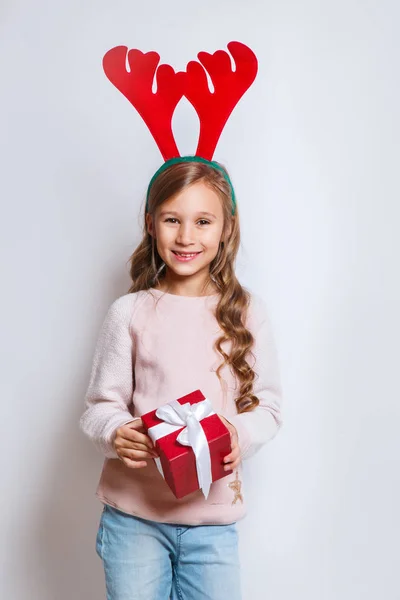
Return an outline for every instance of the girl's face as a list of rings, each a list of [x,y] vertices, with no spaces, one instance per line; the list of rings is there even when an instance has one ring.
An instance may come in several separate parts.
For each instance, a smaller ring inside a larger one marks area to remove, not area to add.
[[[195,275],[197,281],[200,275],[204,275],[204,282],[208,279],[209,265],[218,253],[223,227],[223,215],[221,201],[217,194],[209,187],[202,182],[197,182],[163,203],[156,209],[155,218],[147,213],[146,218],[148,232],[155,237],[158,252],[168,268],[177,276],[190,277]]]

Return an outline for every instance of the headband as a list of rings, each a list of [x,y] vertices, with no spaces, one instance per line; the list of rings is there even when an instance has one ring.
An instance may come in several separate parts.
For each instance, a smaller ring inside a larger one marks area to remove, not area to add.
[[[118,46],[109,50],[103,57],[103,69],[108,79],[128,100],[139,113],[150,131],[165,161],[152,178],[148,187],[146,205],[147,211],[150,188],[156,177],[170,165],[183,162],[201,162],[209,165],[222,172],[230,187],[232,198],[232,215],[235,211],[236,201],[232,184],[226,171],[217,163],[212,160],[215,149],[224,127],[233,110],[243,95],[252,84],[257,74],[258,64],[255,54],[248,46],[236,41],[232,41],[226,44],[235,62],[235,71],[232,70],[231,57],[226,51],[219,50],[212,54],[205,52],[198,52],[199,61],[189,61],[185,72],[177,72],[168,64],[159,65],[160,57],[157,52],[142,53],[139,49],[129,49],[125,46]],[[196,110],[200,123],[200,131],[198,145],[194,156],[180,156],[172,130],[172,118],[176,107],[184,95]],[[214,88],[210,91],[207,79],[207,72]],[[157,90],[153,93],[153,82],[155,78]]]

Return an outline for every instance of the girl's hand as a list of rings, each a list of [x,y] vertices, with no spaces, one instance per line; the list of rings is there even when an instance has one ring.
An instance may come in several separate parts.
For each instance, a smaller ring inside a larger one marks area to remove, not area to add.
[[[117,429],[114,441],[114,447],[119,457],[126,466],[132,468],[141,468],[147,466],[147,460],[155,458],[158,456],[151,439],[144,431],[143,425],[141,419],[137,419],[124,425]]]
[[[238,436],[236,428],[228,421],[222,416],[218,415],[222,421],[228,429],[230,433],[231,439],[231,453],[224,458],[224,464],[225,462],[224,471],[235,470],[239,465],[241,461],[240,454],[240,450],[238,442]]]

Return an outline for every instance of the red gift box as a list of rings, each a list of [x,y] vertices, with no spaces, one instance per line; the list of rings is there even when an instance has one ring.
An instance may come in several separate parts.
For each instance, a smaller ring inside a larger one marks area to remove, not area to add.
[[[159,455],[164,477],[171,490],[178,499],[200,489],[195,454],[191,446],[182,445],[176,439],[185,427],[184,426],[156,440],[155,445]],[[223,458],[231,452],[230,432],[216,413],[199,420],[207,440],[211,462],[211,480],[215,481],[231,474],[232,470],[224,470]],[[155,409],[141,417],[147,434],[152,427],[162,424],[163,420],[157,417]],[[183,405],[188,403],[192,405],[207,400],[199,389],[178,399],[179,404]]]

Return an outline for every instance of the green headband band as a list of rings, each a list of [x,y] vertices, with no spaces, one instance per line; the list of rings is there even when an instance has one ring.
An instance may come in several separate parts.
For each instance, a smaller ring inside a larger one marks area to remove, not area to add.
[[[178,164],[184,162],[197,162],[209,165],[222,173],[229,185],[232,199],[232,215],[236,214],[235,213],[236,201],[234,190],[230,179],[228,175],[224,169],[217,163],[213,161],[208,160],[198,156],[184,156],[173,158],[168,160],[159,168],[150,181],[147,192],[146,203],[146,212],[148,212],[148,205],[150,190],[152,185],[157,176],[170,166],[174,164]]]

